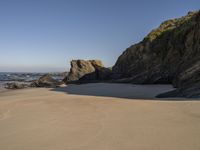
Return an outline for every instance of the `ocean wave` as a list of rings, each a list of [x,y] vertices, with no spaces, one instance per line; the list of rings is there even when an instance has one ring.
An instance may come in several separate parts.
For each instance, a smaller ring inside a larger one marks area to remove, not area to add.
[[[11,82],[31,82],[37,80],[46,73],[17,73],[0,72],[0,88],[3,88],[6,83]],[[64,77],[63,73],[51,73],[52,77],[58,80],[62,80]]]

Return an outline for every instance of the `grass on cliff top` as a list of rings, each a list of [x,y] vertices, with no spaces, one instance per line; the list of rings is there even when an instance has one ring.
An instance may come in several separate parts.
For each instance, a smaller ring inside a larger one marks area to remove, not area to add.
[[[197,12],[189,12],[188,15],[185,16],[177,19],[178,18],[174,19],[171,19],[166,21],[162,23],[161,24],[158,28],[151,31],[144,39],[145,40],[153,41],[155,39],[163,33],[167,31],[168,31],[172,30],[184,24],[185,23],[197,14],[200,13],[200,11],[195,11]],[[187,27],[186,25],[185,27]]]

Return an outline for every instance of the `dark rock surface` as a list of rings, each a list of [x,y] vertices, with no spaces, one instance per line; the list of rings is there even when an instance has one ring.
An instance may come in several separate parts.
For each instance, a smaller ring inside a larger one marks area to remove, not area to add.
[[[107,68],[104,67],[103,63],[99,60],[72,60],[71,63],[71,67],[70,71],[68,75],[64,80],[65,83],[76,82],[87,82],[100,81],[109,79],[110,73],[111,75],[111,70]]]
[[[194,98],[200,98],[200,84],[199,83],[189,86],[182,87],[177,89],[173,91],[171,91],[157,95],[156,97],[159,98],[175,97],[179,97]]]
[[[49,74],[46,74],[41,77],[36,81],[31,84],[31,87],[56,87],[60,85],[61,83],[62,85],[62,83],[55,79]]]
[[[166,96],[170,94],[174,96],[176,95],[179,96],[181,95],[185,97],[198,97],[200,94],[199,83],[200,85],[200,11],[196,12],[189,12],[186,16],[176,19],[168,20],[163,23],[156,29],[152,31],[145,37],[143,41],[128,48],[118,59],[116,63],[113,68],[113,73],[118,75],[119,77],[118,81],[124,81],[133,83],[146,84],[158,84],[172,83],[178,90],[169,93],[168,92]]]
[[[28,84],[17,82],[9,82],[11,83],[6,83],[5,86],[6,89],[13,89],[11,90],[18,89],[22,89],[27,88],[31,85],[29,84]]]

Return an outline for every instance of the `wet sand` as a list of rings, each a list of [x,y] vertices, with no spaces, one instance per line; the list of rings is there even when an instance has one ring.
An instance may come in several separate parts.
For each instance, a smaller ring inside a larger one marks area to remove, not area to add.
[[[153,85],[107,84],[100,83],[98,84],[74,85],[70,85],[66,87],[54,89],[42,89],[44,88],[19,90],[0,93],[0,150],[134,150],[200,150],[200,101],[196,100],[176,99],[155,99],[154,96],[160,93],[172,89],[171,86]]]

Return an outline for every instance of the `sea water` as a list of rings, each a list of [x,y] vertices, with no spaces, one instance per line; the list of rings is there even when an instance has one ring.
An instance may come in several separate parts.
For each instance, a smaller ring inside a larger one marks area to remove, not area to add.
[[[0,89],[1,91],[4,87],[6,83],[11,82],[30,82],[36,80],[37,80],[46,73],[25,73],[9,72],[0,72]],[[64,78],[64,74],[62,73],[49,73],[53,76],[52,77],[58,80],[62,80]]]

